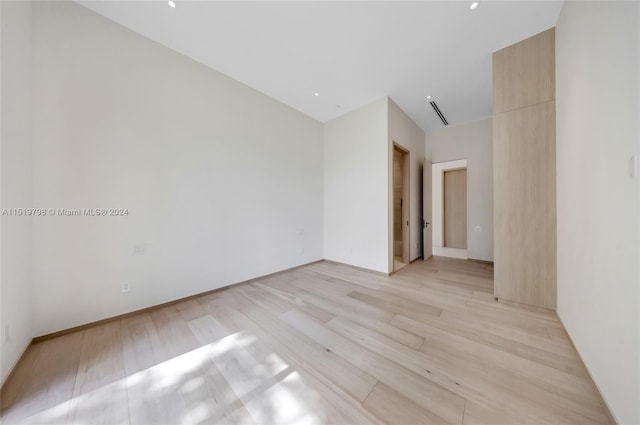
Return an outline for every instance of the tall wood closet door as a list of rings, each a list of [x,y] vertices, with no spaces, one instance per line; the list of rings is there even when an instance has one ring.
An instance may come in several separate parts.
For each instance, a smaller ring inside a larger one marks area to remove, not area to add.
[[[494,138],[493,142],[494,156],[494,295],[499,298],[525,304],[552,309],[556,308],[557,291],[556,286],[557,255],[556,242],[555,96],[555,37],[554,28],[544,32],[494,53]]]

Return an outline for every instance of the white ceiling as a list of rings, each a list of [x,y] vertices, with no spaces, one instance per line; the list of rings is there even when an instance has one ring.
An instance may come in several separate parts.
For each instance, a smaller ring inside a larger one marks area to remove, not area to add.
[[[556,25],[562,1],[483,1],[475,11],[468,9],[472,1],[386,2],[269,2],[176,1],[177,6],[174,10],[164,1],[79,1],[82,5],[147,37],[215,69],[324,122],[386,95],[390,96],[423,130],[429,131],[443,126],[426,99],[430,94],[452,126],[492,115],[491,54],[496,50]]]

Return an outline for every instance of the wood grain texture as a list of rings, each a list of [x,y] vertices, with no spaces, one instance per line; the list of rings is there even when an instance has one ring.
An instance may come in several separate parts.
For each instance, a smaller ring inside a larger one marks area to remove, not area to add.
[[[403,253],[402,234],[402,206],[403,190],[404,166],[403,153],[394,148],[393,151],[393,222],[394,248],[394,256],[402,258]]]
[[[493,55],[493,113],[496,114],[548,101],[555,99],[555,27],[497,51]]]
[[[495,296],[505,300],[555,310],[557,301],[556,276],[556,197],[555,100],[555,32],[553,28],[494,53],[494,108],[493,131],[494,193],[494,232]]]
[[[10,405],[3,408],[2,415],[2,423],[12,424],[29,423],[67,423],[70,405],[73,396],[80,360],[85,330],[76,333],[65,335],[44,342],[38,351],[36,358],[29,362],[20,362],[16,367],[29,369],[29,372],[16,371],[16,376],[28,376],[24,382],[12,381],[5,384],[2,390],[11,392],[10,385],[21,385],[14,402]]]
[[[393,256],[396,260],[393,267],[394,271],[402,267],[410,262],[410,248],[411,244],[410,239],[409,225],[411,208],[410,189],[410,152],[398,144],[394,143],[393,150],[393,203],[392,207],[393,221]],[[395,267],[396,261],[399,267]]]
[[[444,212],[443,216],[444,222],[444,246],[452,248],[467,249],[467,173],[465,168],[458,170],[449,170],[444,172],[443,185],[443,196],[444,200],[443,205]]]
[[[326,261],[191,299],[186,302],[131,316],[32,345],[3,389],[1,424],[121,423],[126,424],[174,423],[241,424],[322,423],[533,424],[590,424],[610,422],[605,406],[554,312],[495,302],[492,295],[493,268],[486,264],[435,257],[427,261],[414,262],[388,278]]]
[[[556,309],[556,229],[555,102],[550,101],[494,116],[494,224],[495,296],[520,303],[552,309]]]
[[[87,423],[104,424],[125,423],[129,421],[129,410],[127,390],[125,382],[124,354],[122,345],[121,322],[113,322],[88,329],[84,332],[84,339],[74,386],[74,391],[70,404],[68,422],[73,423]],[[111,401],[101,409],[95,409],[95,405],[101,405],[105,399]]]
[[[382,420],[388,424],[430,424],[447,425],[446,421],[418,405],[408,400],[401,394],[379,381],[369,395],[363,406]]]

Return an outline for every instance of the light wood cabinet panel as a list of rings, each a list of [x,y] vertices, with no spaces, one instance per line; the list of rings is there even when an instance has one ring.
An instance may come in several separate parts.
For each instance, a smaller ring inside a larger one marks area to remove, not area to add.
[[[494,115],[503,112],[555,99],[555,27],[498,51],[493,54],[493,81]]]
[[[555,310],[557,296],[556,285],[557,255],[556,242],[555,96],[555,29],[553,28],[493,53],[494,111],[494,248],[495,274],[494,295],[502,299]]]
[[[556,182],[555,147],[555,100],[494,115],[494,167],[495,296],[521,303],[552,309],[556,309]]]

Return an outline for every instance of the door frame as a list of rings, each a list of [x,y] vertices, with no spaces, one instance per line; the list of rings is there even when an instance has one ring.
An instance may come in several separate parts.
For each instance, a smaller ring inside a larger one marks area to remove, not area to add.
[[[444,247],[444,172],[462,169],[467,169],[467,179],[468,175],[467,159],[456,160],[441,162],[432,164],[432,233],[433,255],[443,256],[464,259],[468,259],[468,245],[466,249],[448,248]],[[467,217],[467,240],[468,238],[468,215]],[[468,204],[468,186],[467,188],[467,206]]]
[[[411,255],[410,252],[410,226],[411,220],[410,177],[411,151],[393,140],[392,145],[392,154],[396,149],[403,154],[403,197],[402,215],[403,261],[404,264],[409,264]],[[394,258],[395,229],[392,233],[393,240],[391,245],[392,249],[390,255],[391,270],[395,273]],[[393,206],[393,195],[390,200],[392,221],[391,222],[393,227],[395,223],[395,214]],[[395,186],[394,175],[392,171],[392,193]],[[392,160],[392,168],[393,166],[393,158]]]
[[[422,256],[424,261],[425,261],[433,257],[433,242],[432,231],[433,227],[432,222],[432,191],[432,163],[429,157],[425,156],[422,169],[422,195],[423,209],[422,214],[423,218],[422,223],[422,239],[423,245]]]

